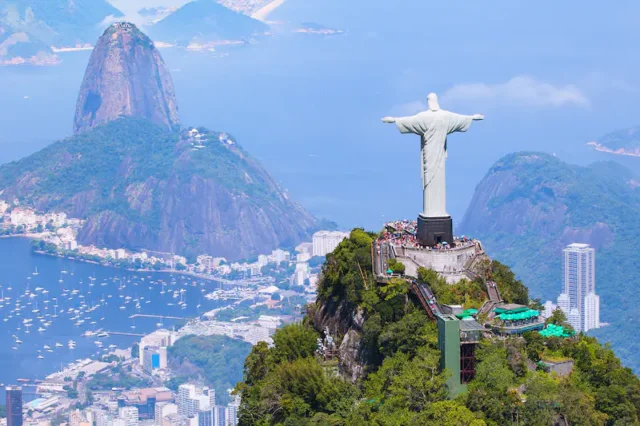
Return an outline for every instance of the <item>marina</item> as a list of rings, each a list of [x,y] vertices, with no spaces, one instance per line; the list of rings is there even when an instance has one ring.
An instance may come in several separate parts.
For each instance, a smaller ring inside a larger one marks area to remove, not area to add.
[[[222,283],[166,273],[135,273],[102,266],[30,253],[29,240],[16,238],[0,239],[0,255],[3,259],[0,269],[0,383],[36,382],[79,359],[95,360],[117,348],[127,349],[142,336],[159,328],[171,328],[214,309],[224,307],[238,300],[210,299],[204,296],[222,288]]]

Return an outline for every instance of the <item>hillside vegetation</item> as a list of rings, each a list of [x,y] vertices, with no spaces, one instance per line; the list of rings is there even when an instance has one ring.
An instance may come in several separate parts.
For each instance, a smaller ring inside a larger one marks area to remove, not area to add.
[[[292,202],[266,170],[230,137],[200,128],[197,141],[186,131],[170,132],[146,120],[128,117],[117,120],[92,130],[52,144],[30,156],[0,167],[1,198],[12,202],[17,198],[22,205],[31,206],[40,211],[64,211],[71,217],[87,219],[78,236],[79,243],[115,248],[147,249],[193,256],[205,253],[236,259],[242,259],[280,247],[294,246],[307,237],[316,225],[316,220],[300,206]]]
[[[496,162],[478,185],[459,232],[479,238],[490,256],[508,265],[527,283],[534,298],[555,300],[562,290],[562,249],[568,244],[575,242],[589,243],[596,249],[596,291],[601,297],[601,321],[612,325],[589,333],[611,342],[617,355],[636,372],[640,371],[640,342],[635,336],[640,323],[640,310],[637,303],[637,289],[640,285],[640,276],[637,272],[638,254],[640,250],[640,193],[637,176],[619,164],[611,162],[602,162],[583,167],[568,164],[548,154],[525,152],[508,155]]]
[[[250,343],[232,339],[226,336],[197,336],[193,335],[181,338],[168,350],[168,360],[172,371],[176,373],[176,377],[167,384],[175,390],[180,384],[192,381],[200,382],[216,390],[216,398],[217,404],[224,404],[228,402],[227,390],[242,378],[242,369],[243,359],[249,354],[251,347]]]
[[[513,424],[528,425],[638,425],[640,410],[640,381],[628,369],[623,367],[610,348],[601,346],[596,339],[582,335],[567,339],[544,338],[537,332],[527,334],[524,338],[484,339],[477,354],[476,378],[469,384],[468,392],[449,401],[446,381],[450,373],[439,369],[436,326],[427,317],[409,292],[405,280],[394,279],[385,284],[377,284],[371,273],[370,245],[374,236],[356,228],[326,260],[319,285],[317,302],[309,307],[303,323],[286,326],[275,333],[273,348],[261,343],[255,346],[245,361],[243,380],[235,389],[242,394],[239,425],[423,425],[472,426]],[[470,306],[485,298],[486,287],[483,278],[449,287],[432,271],[422,269],[419,280],[429,282],[438,298]],[[494,262],[486,267],[508,301],[523,301],[528,291],[503,264]],[[540,370],[534,371],[527,367],[542,358],[573,359],[576,367],[571,375],[562,378]],[[326,338],[327,329],[338,344],[336,358],[319,356],[317,338]],[[566,319],[557,313],[551,320],[562,325]]]

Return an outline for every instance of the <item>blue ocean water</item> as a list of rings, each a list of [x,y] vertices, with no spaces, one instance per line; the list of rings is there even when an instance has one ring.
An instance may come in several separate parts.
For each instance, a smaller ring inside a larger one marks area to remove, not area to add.
[[[196,316],[228,302],[209,301],[203,295],[220,287],[219,283],[166,273],[135,273],[97,265],[31,253],[28,239],[16,238],[1,238],[0,243],[0,294],[3,298],[0,309],[0,383],[13,384],[18,378],[41,379],[76,359],[99,356],[111,345],[127,349],[140,337],[114,335],[104,338],[81,336],[87,331],[100,330],[138,334],[148,333],[160,327],[171,329],[179,320],[140,317],[130,318],[133,314],[161,315],[185,318]],[[70,349],[68,343],[71,339],[77,343],[75,349]],[[181,300],[187,304],[185,310],[178,305]],[[95,341],[103,341],[104,348],[99,348]],[[16,301],[24,308],[16,312]],[[48,321],[52,322],[50,326],[43,325]],[[30,320],[32,327],[25,325]],[[83,324],[76,325],[81,319]],[[45,345],[52,349],[50,353]]]

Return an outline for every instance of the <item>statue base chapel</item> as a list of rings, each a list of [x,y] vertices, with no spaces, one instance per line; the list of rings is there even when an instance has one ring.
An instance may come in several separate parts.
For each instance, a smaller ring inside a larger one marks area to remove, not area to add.
[[[453,232],[452,219],[450,216],[442,217],[425,217],[419,214],[417,221],[417,229],[416,236],[420,245],[430,247],[446,242],[452,244],[454,240]]]

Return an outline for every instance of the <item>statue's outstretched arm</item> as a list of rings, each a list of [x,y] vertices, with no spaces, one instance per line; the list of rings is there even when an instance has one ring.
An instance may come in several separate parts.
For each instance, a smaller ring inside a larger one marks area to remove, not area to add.
[[[385,123],[394,123],[396,122],[396,118],[387,116],[387,117],[382,118],[382,122]]]

